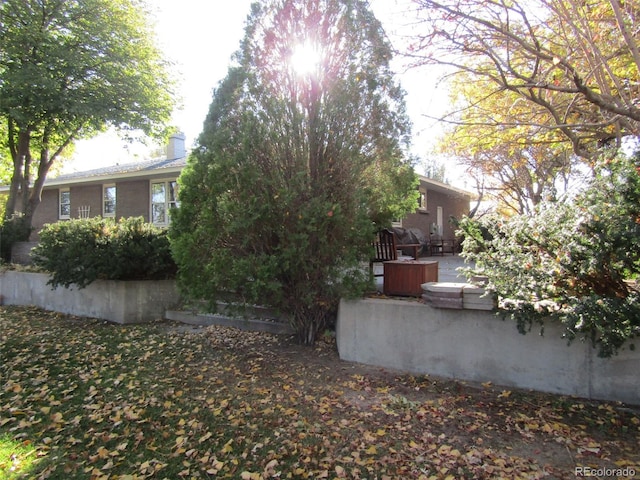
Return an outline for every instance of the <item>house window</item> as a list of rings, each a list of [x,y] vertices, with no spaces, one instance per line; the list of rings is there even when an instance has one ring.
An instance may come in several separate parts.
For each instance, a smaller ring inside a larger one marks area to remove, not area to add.
[[[116,185],[105,185],[103,188],[103,217],[114,217],[116,212]]]
[[[422,211],[426,211],[427,209],[427,193],[425,189],[421,188],[419,189],[418,206],[418,210]]]
[[[178,195],[178,185],[176,180],[169,180],[167,181],[155,182],[151,184],[151,218],[153,224],[162,225],[168,225],[170,219],[169,214],[170,210],[179,206]]]
[[[71,206],[70,191],[67,187],[66,189],[59,189],[59,219],[70,219],[71,215]]]

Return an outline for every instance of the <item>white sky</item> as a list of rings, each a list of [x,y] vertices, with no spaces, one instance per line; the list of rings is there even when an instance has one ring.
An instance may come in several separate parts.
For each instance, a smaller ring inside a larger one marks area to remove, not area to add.
[[[212,98],[212,91],[226,75],[232,56],[244,35],[244,23],[250,11],[251,0],[150,0],[150,5],[157,10],[157,31],[160,45],[169,59],[175,62],[182,100],[182,109],[175,111],[171,122],[185,133],[188,149],[192,146],[200,132]],[[448,98],[445,90],[435,90],[435,78],[430,77],[426,69],[414,70],[402,73],[404,69],[398,59],[399,80],[407,92],[407,108],[414,125],[414,152],[424,158],[437,131],[431,121],[424,120],[423,115],[442,107],[442,99]],[[112,164],[143,160],[149,156],[151,149],[135,144],[131,145],[122,141],[112,132],[89,140],[78,142],[73,161],[66,166],[65,170],[84,170]],[[413,18],[406,13],[408,0],[370,0],[373,11],[380,20],[394,45],[398,42],[398,32],[404,31]]]

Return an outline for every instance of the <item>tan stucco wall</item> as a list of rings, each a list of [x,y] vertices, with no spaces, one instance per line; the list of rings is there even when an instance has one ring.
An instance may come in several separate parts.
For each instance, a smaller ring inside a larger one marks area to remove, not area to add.
[[[337,322],[337,345],[341,360],[400,370],[416,374],[425,374],[478,382],[491,382],[498,385],[606,400],[640,404],[640,377],[637,366],[640,359],[640,352],[627,345],[617,356],[607,359],[599,358],[589,342],[574,341],[569,347],[562,336],[563,326],[550,320],[545,323],[544,337],[533,331],[525,336],[517,332],[515,322],[507,322],[493,312],[474,310],[442,309],[404,300],[367,298],[353,301],[341,300]]]

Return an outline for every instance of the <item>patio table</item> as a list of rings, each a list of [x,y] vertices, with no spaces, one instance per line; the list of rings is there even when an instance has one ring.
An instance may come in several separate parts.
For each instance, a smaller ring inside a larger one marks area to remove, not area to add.
[[[421,285],[428,282],[438,282],[438,261],[396,260],[394,261],[388,261],[383,263],[384,272],[383,281],[383,291],[385,295],[412,296],[420,297],[423,294]]]

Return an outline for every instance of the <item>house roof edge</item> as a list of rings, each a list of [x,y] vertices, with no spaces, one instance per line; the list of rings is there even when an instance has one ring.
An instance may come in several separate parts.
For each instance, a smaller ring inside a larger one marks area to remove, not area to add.
[[[465,190],[436,180],[422,175],[418,175],[421,182],[424,182],[434,187],[440,191],[449,191],[454,192],[460,195],[468,196],[470,198],[474,197],[474,193]]]

